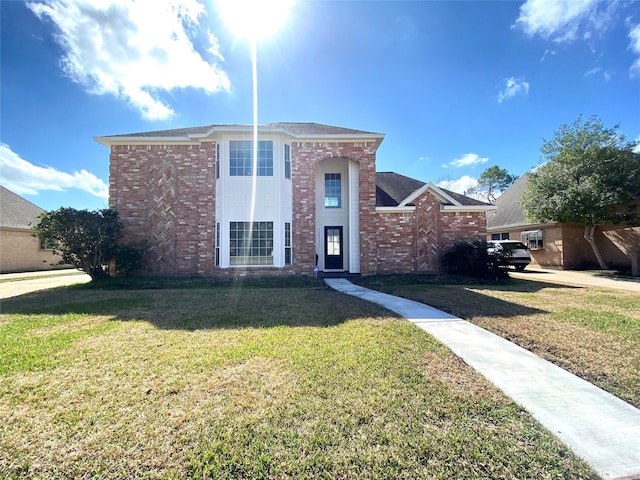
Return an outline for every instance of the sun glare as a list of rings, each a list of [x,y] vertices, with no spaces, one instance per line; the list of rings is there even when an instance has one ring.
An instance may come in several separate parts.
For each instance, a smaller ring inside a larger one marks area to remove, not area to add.
[[[217,2],[220,13],[228,27],[238,36],[252,40],[258,40],[268,38],[275,34],[284,23],[293,4],[293,0],[218,0]]]

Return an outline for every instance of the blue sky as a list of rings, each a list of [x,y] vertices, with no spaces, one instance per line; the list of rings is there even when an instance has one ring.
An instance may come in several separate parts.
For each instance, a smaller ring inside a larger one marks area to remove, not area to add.
[[[377,171],[393,171],[462,192],[470,188],[485,168],[497,165],[519,176],[540,163],[540,146],[559,126],[583,116],[598,115],[606,126],[617,124],[628,139],[640,139],[640,1],[555,0],[474,2],[450,1],[315,1],[296,1],[273,36],[258,41],[259,122],[316,122],[386,134],[377,156]],[[220,5],[213,0],[102,0],[1,1],[0,183],[47,210],[68,206],[93,209],[107,207],[109,150],[92,139],[97,136],[210,124],[252,123],[250,44],[220,16]],[[259,21],[270,22],[266,14]]]

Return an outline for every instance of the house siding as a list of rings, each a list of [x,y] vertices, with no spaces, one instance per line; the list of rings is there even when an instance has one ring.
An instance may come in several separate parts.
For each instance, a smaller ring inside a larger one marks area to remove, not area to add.
[[[350,143],[344,142],[292,142],[293,220],[293,235],[294,271],[299,274],[311,273],[316,263],[317,246],[316,241],[316,172],[318,163],[333,158],[340,158],[356,162],[359,166],[360,254],[360,274],[371,274],[377,272],[377,251],[376,230],[377,222],[375,208],[375,154],[377,147],[374,142]]]
[[[516,228],[497,230],[493,233],[508,232],[511,240],[520,240],[523,231],[541,229],[543,233],[544,248],[531,251],[532,266],[544,268],[573,269],[600,268],[590,245],[584,238],[584,227],[571,224],[550,224],[537,227],[527,226]],[[603,256],[611,268],[623,270],[631,270],[632,260],[640,251],[640,227],[605,226],[596,228],[595,238]]]

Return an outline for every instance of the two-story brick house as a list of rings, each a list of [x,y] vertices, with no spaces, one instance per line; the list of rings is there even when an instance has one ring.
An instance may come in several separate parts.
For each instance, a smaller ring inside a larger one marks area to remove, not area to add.
[[[145,273],[157,275],[242,275],[248,272],[278,274],[309,274],[317,264],[320,271],[371,274],[389,272],[439,271],[441,253],[458,240],[477,240],[486,238],[486,212],[491,206],[420,181],[389,172],[376,174],[376,151],[384,138],[383,134],[310,123],[277,123],[258,126],[257,140],[253,138],[253,127],[244,125],[218,125],[100,137],[95,140],[110,148],[110,208],[118,211],[125,225],[124,243],[145,245]],[[253,145],[257,145],[257,164],[253,162]]]

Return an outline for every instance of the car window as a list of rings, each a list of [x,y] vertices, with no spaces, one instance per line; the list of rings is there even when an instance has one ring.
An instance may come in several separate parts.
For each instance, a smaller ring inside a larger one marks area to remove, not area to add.
[[[524,249],[526,250],[529,248],[520,242],[513,242],[511,243],[506,243],[502,244],[505,250],[507,251],[511,251],[520,249]]]

